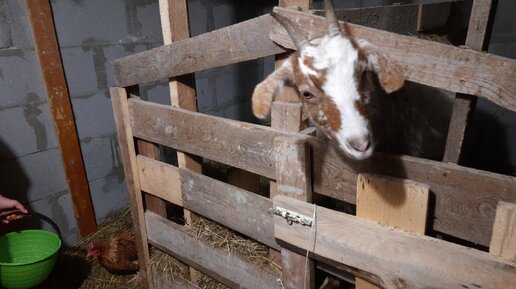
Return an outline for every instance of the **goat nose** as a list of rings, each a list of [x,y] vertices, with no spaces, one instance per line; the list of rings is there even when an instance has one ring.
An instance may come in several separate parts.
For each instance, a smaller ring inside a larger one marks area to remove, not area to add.
[[[361,152],[365,152],[369,147],[370,143],[369,137],[367,136],[363,137],[361,137],[351,138],[348,142],[351,147],[356,150]]]

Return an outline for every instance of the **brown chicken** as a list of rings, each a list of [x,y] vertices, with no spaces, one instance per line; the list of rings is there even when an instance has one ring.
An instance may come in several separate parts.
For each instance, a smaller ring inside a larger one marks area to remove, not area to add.
[[[135,242],[135,237],[134,233],[131,229],[127,229],[115,233],[109,237],[109,239],[95,243],[91,243],[86,247],[87,257],[97,257],[99,264],[112,273],[127,273],[137,271],[139,267],[137,252]]]

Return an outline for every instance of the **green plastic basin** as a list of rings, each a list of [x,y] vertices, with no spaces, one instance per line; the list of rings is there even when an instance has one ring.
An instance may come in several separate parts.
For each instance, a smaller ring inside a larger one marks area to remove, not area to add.
[[[8,289],[24,289],[31,288],[45,281],[53,269],[57,258],[58,252],[61,246],[61,240],[57,235],[51,232],[42,230],[22,230],[24,231],[12,232],[4,235],[0,237],[0,285]]]

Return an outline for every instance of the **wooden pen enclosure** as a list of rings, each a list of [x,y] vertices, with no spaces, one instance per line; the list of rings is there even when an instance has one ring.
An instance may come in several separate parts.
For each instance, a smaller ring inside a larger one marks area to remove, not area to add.
[[[357,178],[363,174],[383,175],[406,179],[426,184],[431,192],[428,229],[484,246],[490,245],[498,201],[516,203],[516,178],[460,166],[456,164],[426,160],[407,156],[376,155],[365,161],[352,161],[341,156],[332,147],[310,134],[311,130],[294,132],[206,115],[176,107],[146,102],[137,97],[138,85],[285,52],[294,47],[285,31],[268,14],[235,25],[117,60],[113,63],[117,87],[110,88],[137,237],[141,268],[148,288],[162,288],[166,282],[149,270],[148,244],[155,246],[196,269],[202,271],[232,288],[298,288],[306,280],[313,282],[303,267],[288,267],[288,260],[297,258],[303,260],[307,249],[317,266],[331,272],[350,272],[377,285],[387,288],[508,288],[516,284],[516,266],[515,262],[478,250],[464,247],[430,237],[420,236],[381,226],[362,219],[309,204],[312,193],[356,204]],[[370,41],[408,68],[407,79],[454,92],[480,96],[508,109],[516,110],[516,61],[492,55],[350,24],[353,35]],[[225,253],[196,238],[182,226],[166,219],[165,201],[210,219],[279,251],[284,259],[283,273],[279,274],[261,268],[237,256]],[[189,156],[199,156],[275,180],[276,194],[282,195],[273,200],[208,177],[184,165],[174,166],[161,161],[156,151],[157,145],[170,147]],[[307,216],[317,212],[317,243],[309,243],[312,233],[311,227],[289,224],[281,217],[270,213],[270,209],[279,205]],[[324,18],[306,13],[275,7],[276,12],[299,24],[308,35],[320,35],[324,28]],[[383,251],[396,248],[393,244],[402,244],[409,253],[383,258]],[[198,288],[188,283],[174,284],[175,288]],[[336,237],[337,232],[349,232],[342,240]],[[372,260],[374,266],[360,260]]]

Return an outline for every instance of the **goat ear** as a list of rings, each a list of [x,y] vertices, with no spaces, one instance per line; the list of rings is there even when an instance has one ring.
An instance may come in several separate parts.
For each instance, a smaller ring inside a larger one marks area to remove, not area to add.
[[[369,61],[372,66],[378,77],[380,83],[383,88],[387,93],[391,93],[396,91],[403,87],[405,79],[404,78],[404,69],[396,62],[385,55],[377,54],[374,56],[369,56],[368,59],[372,57],[374,62]]]
[[[284,86],[286,81],[292,81],[293,77],[292,65],[291,64],[291,59],[289,59],[284,62],[282,66],[276,70],[271,74],[263,81],[256,86],[253,93],[252,98],[252,108],[254,115],[258,118],[262,119],[266,118],[269,114],[271,107],[272,102],[274,99],[277,92]]]
[[[375,47],[366,40],[358,40],[357,42],[359,46],[366,55],[369,67],[377,74],[380,83],[383,88],[387,93],[391,93],[396,91],[403,87],[405,78],[404,75],[404,68],[395,61],[391,59],[387,56],[377,52]]]

